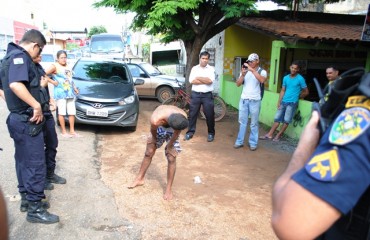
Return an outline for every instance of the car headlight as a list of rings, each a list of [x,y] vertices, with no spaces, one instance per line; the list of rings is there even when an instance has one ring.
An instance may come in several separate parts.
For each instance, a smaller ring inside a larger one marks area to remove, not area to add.
[[[135,97],[134,96],[130,96],[126,98],[125,98],[117,103],[120,105],[130,104],[133,103],[135,101]]]

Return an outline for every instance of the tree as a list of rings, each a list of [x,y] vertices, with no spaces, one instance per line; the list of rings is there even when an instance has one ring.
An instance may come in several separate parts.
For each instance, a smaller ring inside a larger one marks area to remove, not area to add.
[[[88,34],[88,38],[90,38],[92,35],[97,34],[103,33],[107,33],[107,31],[105,27],[101,25],[99,26],[93,26],[90,30]]]
[[[187,56],[186,73],[187,82],[192,66],[198,64],[200,51],[205,43],[214,36],[235,23],[242,17],[248,15],[248,13],[255,12],[254,4],[255,0],[158,0],[102,0],[94,4],[95,7],[113,7],[117,13],[135,12],[136,14],[131,27],[134,30],[142,30],[146,29],[148,34],[152,35],[163,34],[162,42],[167,43],[180,39],[184,42]]]

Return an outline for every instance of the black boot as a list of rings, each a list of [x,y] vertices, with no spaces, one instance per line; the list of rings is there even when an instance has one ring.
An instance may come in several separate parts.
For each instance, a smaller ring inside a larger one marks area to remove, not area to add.
[[[46,179],[45,181],[44,190],[53,190],[54,189],[54,185],[51,183]]]
[[[20,210],[22,212],[26,212],[28,210],[29,204],[27,199],[26,198],[26,193],[20,193],[21,197],[21,201]],[[50,206],[49,202],[45,200],[46,201],[41,201],[42,207],[45,209],[49,209],[50,207]]]
[[[47,178],[46,180],[51,183],[60,184],[64,184],[66,183],[66,179],[57,175],[53,172],[48,172],[47,174]]]
[[[42,207],[42,203],[41,201],[38,201],[34,202],[29,202],[29,204],[27,216],[27,221],[34,223],[52,224],[55,223],[59,222],[59,217],[56,215],[50,213],[45,209]]]

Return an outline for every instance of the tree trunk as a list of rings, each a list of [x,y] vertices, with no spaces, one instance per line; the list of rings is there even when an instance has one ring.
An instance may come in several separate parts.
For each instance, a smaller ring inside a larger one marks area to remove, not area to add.
[[[185,41],[184,43],[186,51],[187,58],[186,67],[185,80],[186,78],[186,88],[188,93],[192,92],[191,91],[191,86],[189,82],[189,78],[192,67],[198,64],[199,64],[199,55],[202,48],[205,43],[204,39],[198,36],[196,36],[193,41]]]

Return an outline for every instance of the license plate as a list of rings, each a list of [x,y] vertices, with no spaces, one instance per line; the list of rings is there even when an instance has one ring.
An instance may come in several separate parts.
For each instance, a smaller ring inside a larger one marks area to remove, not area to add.
[[[87,109],[86,114],[88,116],[104,117],[108,117],[108,110],[104,109]]]

